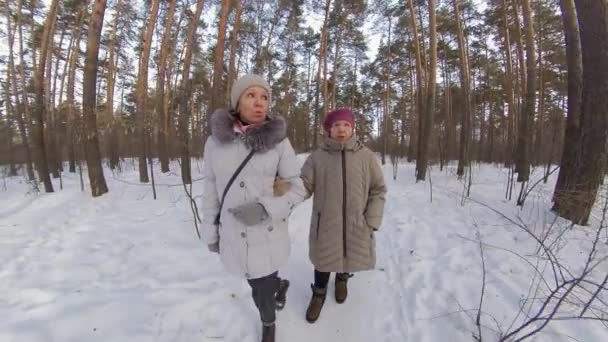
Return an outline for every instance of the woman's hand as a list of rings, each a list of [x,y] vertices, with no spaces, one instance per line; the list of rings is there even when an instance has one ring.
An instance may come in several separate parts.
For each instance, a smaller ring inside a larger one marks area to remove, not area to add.
[[[274,196],[278,197],[282,196],[289,191],[291,187],[291,183],[285,179],[282,178],[277,176],[275,179],[273,186],[273,192]]]
[[[217,242],[213,244],[208,244],[208,248],[210,252],[214,253],[218,253],[219,255],[219,242]]]

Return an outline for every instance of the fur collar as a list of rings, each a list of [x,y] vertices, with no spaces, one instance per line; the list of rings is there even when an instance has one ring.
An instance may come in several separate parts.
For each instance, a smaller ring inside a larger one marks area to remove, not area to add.
[[[285,119],[279,116],[268,116],[267,121],[258,127],[253,127],[248,129],[242,138],[246,146],[258,152],[265,152],[272,149],[276,145],[286,138],[286,124]],[[233,129],[236,117],[234,112],[223,109],[218,109],[212,114],[211,121],[211,127],[212,135],[219,143],[224,144],[232,142],[240,136]]]

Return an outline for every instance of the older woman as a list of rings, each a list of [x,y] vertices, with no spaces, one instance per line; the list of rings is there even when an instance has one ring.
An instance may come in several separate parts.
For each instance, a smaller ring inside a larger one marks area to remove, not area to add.
[[[210,251],[219,253],[221,261],[229,271],[246,279],[251,287],[253,300],[259,311],[262,322],[262,342],[275,341],[275,310],[284,307],[289,281],[279,279],[278,269],[285,264],[290,253],[290,240],[288,230],[288,218],[293,207],[304,199],[306,192],[300,178],[300,172],[294,151],[286,135],[286,124],[283,118],[268,113],[271,100],[271,88],[264,79],[256,75],[244,75],[232,85],[230,110],[216,110],[211,117],[212,136],[206,141],[204,159],[205,179],[203,203],[204,224],[203,235]],[[289,182],[291,186],[286,193],[279,197],[273,195],[273,183],[277,176]]]

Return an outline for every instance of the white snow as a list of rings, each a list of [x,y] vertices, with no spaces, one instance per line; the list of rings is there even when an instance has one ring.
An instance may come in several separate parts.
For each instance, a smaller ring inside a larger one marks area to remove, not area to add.
[[[153,200],[150,186],[139,184],[136,164],[127,160],[122,173],[105,172],[111,192],[95,199],[86,191],[81,193],[77,174],[64,173],[64,190],[49,194],[33,194],[22,177],[5,179],[0,185],[0,342],[91,341],[215,341],[258,342],[261,326],[246,281],[228,275],[219,261],[196,236],[190,207],[176,172],[164,175],[156,169],[158,200]],[[286,309],[278,313],[277,341],[346,341],[350,342],[389,341],[473,341],[478,329],[475,323],[480,296],[482,273],[479,238],[483,241],[486,270],[486,289],[481,320],[484,341],[497,341],[499,333],[507,330],[531,288],[535,272],[515,252],[533,261],[537,245],[527,234],[503,217],[498,212],[539,232],[556,220],[549,209],[556,173],[545,186],[542,182],[530,195],[523,210],[504,199],[506,170],[490,165],[474,166],[471,198],[461,205],[463,185],[455,176],[453,165],[441,173],[436,166],[432,169],[433,199],[430,203],[429,182],[414,182],[414,164],[403,163],[399,167],[397,181],[393,180],[390,164],[385,167],[386,182],[389,189],[383,226],[377,237],[378,260],[376,270],[357,274],[349,283],[349,299],[340,306],[333,298],[333,276],[328,297],[319,321],[311,325],[305,321],[304,314],[310,297],[313,268],[308,259],[307,240],[311,202],[307,201],[297,208],[290,220],[293,249],[288,265],[280,274],[291,281]],[[549,324],[535,341],[608,341],[608,329],[597,321],[557,321]],[[574,270],[580,268],[582,253],[593,234],[591,228],[566,229],[560,256]],[[193,178],[200,178],[201,161],[193,161]],[[201,181],[193,185],[195,195],[201,195]],[[606,244],[601,244],[598,255],[606,254]],[[565,222],[557,220],[555,227],[565,227]],[[605,264],[598,269],[605,274],[608,268]],[[531,178],[538,179],[539,169]]]

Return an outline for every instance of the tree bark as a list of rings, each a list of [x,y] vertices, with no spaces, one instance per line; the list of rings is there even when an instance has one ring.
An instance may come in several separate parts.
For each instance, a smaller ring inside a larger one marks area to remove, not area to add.
[[[192,52],[195,41],[195,35],[203,8],[204,0],[197,0],[196,12],[190,19],[186,39],[186,44],[181,78],[181,82],[179,88],[179,100],[178,98],[180,118],[179,123],[181,160],[182,181],[186,184],[191,184],[191,174],[189,144],[189,133],[188,129],[189,117],[189,100],[191,92],[190,71],[190,66],[192,58]]]
[[[236,78],[236,68],[235,63],[237,52],[239,45],[239,37],[241,22],[242,9],[242,5],[241,1],[235,1],[235,19],[233,28],[230,34],[230,54],[228,76],[226,82],[226,94],[225,98],[228,99],[230,98],[230,93],[232,85]]]
[[[332,78],[331,91],[331,99],[330,104],[331,104],[330,108],[335,110],[336,106],[336,94],[337,90],[338,76],[340,65],[340,56],[342,40],[342,34],[338,32],[337,40],[335,45],[334,58],[334,65],[331,80]]]
[[[56,132],[55,115],[53,101],[54,94],[51,93],[51,80],[54,79],[52,72],[53,68],[52,69],[53,52],[55,49],[54,37],[56,24],[54,22],[49,37],[49,44],[47,56],[48,60],[45,66],[46,68],[44,82],[44,94],[45,117],[42,119],[47,123],[44,125],[45,135],[45,142],[47,157],[47,161],[50,173],[54,179],[58,179],[60,177],[56,147],[55,138],[56,140]]]
[[[11,21],[11,13],[7,0],[5,3],[7,18],[7,26],[9,53],[9,64],[8,69],[10,85],[11,86],[6,88],[12,88],[12,92],[15,100],[16,108],[14,111],[14,115],[16,120],[22,142],[24,146],[26,168],[28,179],[31,181],[36,181],[32,165],[30,145],[26,130],[24,119],[25,98],[21,102],[19,99],[19,91],[16,76],[17,71],[14,64],[13,45],[14,47],[15,34],[12,30]],[[20,1],[17,15],[17,19],[21,17],[21,9],[22,1]],[[24,90],[23,95],[25,97],[25,92]]]
[[[34,159],[39,176],[40,181],[44,182],[45,192],[53,192],[53,186],[49,174],[44,132],[45,103],[44,94],[44,81],[49,47],[52,36],[51,32],[56,18],[58,6],[58,0],[53,0],[50,7],[44,26],[40,51],[39,64],[35,71],[34,81],[35,95],[35,101],[33,115],[33,125],[32,140],[34,147]]]
[[[108,47],[109,61],[108,59],[107,89],[106,114],[108,125],[107,130],[109,137],[107,144],[108,148],[108,154],[110,163],[110,167],[113,171],[117,166],[119,161],[118,154],[118,144],[117,129],[114,116],[114,105],[115,77],[116,70],[115,67],[115,60],[118,60],[116,53],[116,40],[118,25],[118,20],[120,13],[117,12],[114,17],[113,23],[110,35],[110,39]],[[120,9],[122,2],[122,0],[119,1],[115,8]]]
[[[138,77],[136,89],[136,136],[139,141],[138,151],[139,159],[139,170],[140,182],[145,183],[149,182],[149,179],[146,160],[148,151],[146,140],[146,133],[147,129],[146,120],[146,106],[148,94],[148,67],[153,33],[159,10],[159,6],[160,0],[154,0],[152,6],[145,34],[143,38],[141,55],[139,59]]]
[[[535,161],[536,165],[542,165],[545,156],[543,152],[544,142],[544,130],[545,120],[544,116],[545,100],[545,84],[543,76],[543,27],[540,21],[540,15],[539,17],[539,32],[538,36],[539,40],[538,45],[538,64],[539,66],[538,73],[539,91],[537,129],[536,128],[537,137],[535,143]]]
[[[529,180],[530,168],[530,156],[532,137],[532,129],[534,121],[536,93],[536,62],[534,36],[534,25],[529,0],[521,0],[522,4],[524,19],[524,24],[526,28],[526,67],[527,71],[526,92],[524,103],[524,107],[520,135],[520,143],[518,153],[520,157],[520,164],[517,181],[524,182]]]
[[[414,84],[414,80],[413,63],[411,58],[412,57],[408,58],[409,66],[409,78],[410,100],[411,98],[410,104],[409,127],[410,127],[409,134],[409,140],[407,154],[407,161],[410,162],[417,158],[417,145],[419,132],[419,128],[416,126],[419,122],[418,117],[422,114],[417,110],[418,106],[418,100],[413,100],[417,98],[418,93]]]
[[[466,51],[466,47],[460,14],[460,4],[458,0],[453,0],[453,4],[455,12],[460,65],[460,78],[463,95],[464,111],[462,117],[460,137],[459,160],[457,170],[457,175],[460,179],[464,174],[464,169],[469,163],[469,154],[471,130],[471,114],[470,79],[468,61],[468,57]]]
[[[384,101],[382,129],[382,141],[383,145],[382,152],[382,165],[386,164],[386,155],[388,151],[389,139],[389,131],[390,109],[390,89],[391,57],[391,39],[392,19],[389,15],[388,19],[389,23],[388,32],[387,53],[385,71],[385,88]]]
[[[213,80],[211,93],[212,95],[207,114],[206,136],[211,136],[211,125],[209,124],[213,112],[217,109],[226,105],[224,96],[223,85],[224,87],[223,78],[224,53],[225,47],[225,39],[226,25],[228,14],[230,7],[230,0],[222,0],[221,3],[217,42],[215,47],[214,56]]]
[[[408,0],[408,3],[410,15],[410,21],[412,33],[412,40],[414,44],[415,52],[416,80],[416,110],[418,118],[418,128],[416,158],[416,175],[421,172],[418,161],[421,159],[421,150],[424,127],[424,106],[423,102],[424,96],[424,90],[422,70],[422,60],[417,27],[416,20],[416,12],[415,12],[412,0]]]
[[[416,175],[417,180],[425,180],[429,156],[429,148],[434,122],[435,101],[436,79],[437,51],[437,42],[436,31],[437,27],[436,18],[436,4],[435,0],[429,0],[429,29],[430,41],[429,64],[428,80],[427,87],[426,118],[424,126],[423,136],[421,140],[422,144],[419,148],[421,157],[417,164],[418,171]]]
[[[583,81],[580,124],[581,132],[577,146],[578,162],[573,189],[569,194],[570,199],[560,207],[559,214],[577,224],[587,225],[599,187],[603,181],[606,165],[607,153],[605,141],[607,137],[608,123],[608,99],[606,95],[608,91],[608,78],[604,77],[608,74],[608,15],[608,3],[604,0],[575,0],[580,32],[583,72]]]
[[[101,33],[106,6],[106,0],[95,0],[88,30],[86,55],[83,76],[83,117],[85,125],[85,153],[92,196],[97,197],[109,191],[108,190],[103,172],[99,147],[96,119],[96,95],[98,56]]]
[[[580,34],[575,4],[573,0],[560,0],[560,4],[564,28],[567,59],[568,74],[568,95],[566,124],[564,142],[560,165],[560,169],[554,192],[553,199],[554,204],[553,209],[565,218],[571,215],[568,212],[573,205],[574,198],[571,193],[574,191],[574,186],[576,179],[577,158],[580,151],[578,147],[581,125],[580,127],[583,82],[583,71]]]
[[[69,172],[74,173],[76,172],[76,155],[75,146],[80,145],[81,127],[80,120],[75,111],[75,77],[78,58],[79,58],[81,34],[83,28],[89,1],[86,0],[82,5],[79,15],[79,23],[75,35],[76,39],[75,43],[72,47],[72,52],[70,53],[70,57],[68,71],[67,92],[66,96],[67,106],[67,132],[68,148]]]
[[[158,66],[158,70],[156,88],[156,109],[158,117],[158,124],[159,130],[158,139],[159,157],[161,165],[161,172],[165,173],[169,172],[169,161],[167,145],[169,129],[168,128],[168,124],[167,115],[165,111],[165,99],[166,93],[165,81],[167,73],[167,52],[170,50],[169,45],[171,41],[171,34],[176,6],[176,0],[169,0],[169,7],[165,22],[163,36],[161,44],[160,55]]]
[[[502,15],[503,25],[502,29],[504,41],[503,45],[503,49],[505,52],[505,81],[504,79],[506,94],[506,99],[508,108],[507,112],[508,114],[508,125],[507,148],[505,162],[505,166],[511,166],[513,163],[513,159],[515,151],[516,115],[513,85],[513,72],[511,48],[510,35],[508,26],[507,5],[506,0],[502,0]]]
[[[57,85],[57,81],[59,77],[59,67],[62,56],[63,42],[66,35],[66,29],[64,26],[60,36],[59,45],[54,48],[55,53],[49,53],[49,68],[51,65],[51,58],[54,54],[56,58],[52,80],[52,90],[50,84],[50,78],[47,78],[49,81],[47,90],[49,94],[50,101],[49,105],[50,121],[48,126],[51,133],[48,135],[49,147],[49,155],[51,163],[51,171],[54,178],[59,178],[63,169],[62,160],[63,162],[62,149],[59,147],[62,146],[62,137],[59,131],[58,114],[56,110]]]
[[[324,10],[324,20],[321,35],[320,45],[315,88],[315,111],[313,135],[313,148],[317,148],[319,136],[323,134],[323,130],[321,130],[321,134],[319,134],[319,126],[321,125],[326,112],[320,113],[319,99],[320,93],[321,73],[323,62],[326,58],[326,53],[327,45],[329,10],[331,4],[331,0],[326,0]],[[325,96],[323,99],[324,103],[328,100]],[[326,61],[325,66],[326,68]]]
[[[511,0],[513,11],[513,15],[515,23],[517,54],[519,62],[517,65],[517,69],[519,72],[518,83],[519,85],[517,95],[517,137],[515,159],[516,167],[515,172],[521,173],[522,159],[523,156],[521,151],[523,144],[523,138],[522,134],[525,130],[523,126],[524,124],[525,111],[522,107],[523,98],[527,92],[526,75],[527,73],[522,40],[521,21],[520,21],[518,0]]]

